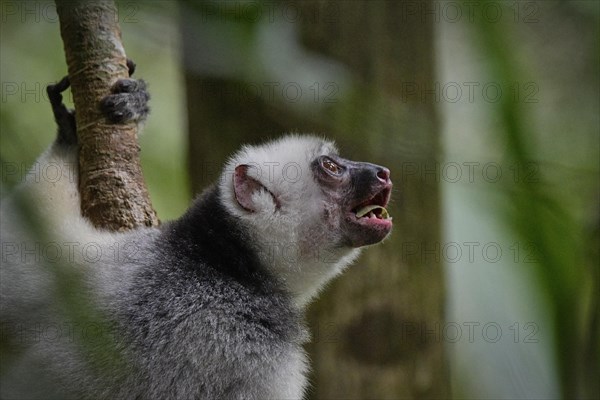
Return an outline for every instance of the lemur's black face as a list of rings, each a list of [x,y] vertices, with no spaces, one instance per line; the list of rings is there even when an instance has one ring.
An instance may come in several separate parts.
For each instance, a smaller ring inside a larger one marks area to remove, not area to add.
[[[388,215],[386,208],[390,198],[392,186],[389,169],[370,163],[350,161],[337,156],[319,156],[313,163],[312,167],[316,178],[321,184],[331,201],[336,202],[339,206],[338,210],[341,214],[340,223],[340,228],[343,233],[343,240],[352,247],[359,247],[380,242],[389,234],[392,228],[392,220]]]

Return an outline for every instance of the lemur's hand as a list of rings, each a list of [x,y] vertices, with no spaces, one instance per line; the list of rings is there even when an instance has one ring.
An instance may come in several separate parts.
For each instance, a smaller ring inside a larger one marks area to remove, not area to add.
[[[118,80],[111,89],[111,94],[102,99],[100,106],[104,116],[112,123],[143,122],[149,113],[148,101],[150,96],[146,89],[146,82],[129,78]],[[47,86],[47,91],[52,108],[55,120],[58,126],[58,133],[57,142],[65,144],[77,144],[75,110],[67,108],[63,102],[62,92],[70,87],[69,77],[65,76],[58,83]],[[136,66],[132,60],[126,59],[130,78],[134,73]]]
[[[111,89],[111,94],[102,99],[100,106],[103,114],[110,122],[114,123],[143,122],[146,118],[149,112],[148,102],[150,96],[146,89],[146,85],[145,81],[131,78],[135,70],[136,64],[131,60],[127,58],[127,63],[130,78],[118,80]]]
[[[68,76],[64,76],[57,84],[47,86],[47,91],[52,108],[55,120],[58,126],[57,143],[67,145],[78,143],[77,142],[75,115],[74,110],[67,108],[62,101],[63,100],[62,93],[64,91],[70,86],[70,82]]]
[[[143,80],[129,79],[121,79],[116,82],[111,89],[111,94],[102,99],[100,105],[102,113],[110,122],[115,123],[142,122],[145,120],[149,112],[148,100],[150,96],[146,89],[146,84]]]

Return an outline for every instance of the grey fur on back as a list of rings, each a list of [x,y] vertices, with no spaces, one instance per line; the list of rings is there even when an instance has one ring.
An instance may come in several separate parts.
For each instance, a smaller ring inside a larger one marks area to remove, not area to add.
[[[75,188],[41,188],[26,182],[13,197],[2,204],[2,257],[0,290],[2,333],[11,347],[10,364],[2,362],[0,398],[138,398],[143,399],[174,398],[242,398],[246,399],[301,398],[306,384],[307,361],[302,346],[308,337],[303,324],[300,310],[293,306],[290,295],[262,265],[248,244],[249,234],[222,208],[217,187],[208,190],[181,219],[157,229],[147,229],[121,234],[97,231],[79,217],[59,215],[61,211],[71,212],[78,201]],[[41,210],[53,207],[49,202],[66,202],[64,209],[57,205],[45,239],[24,229],[17,200],[30,197],[33,206]],[[72,287],[82,292],[74,298],[92,306],[87,312],[100,317],[84,326],[73,312],[80,304],[64,304],[58,280],[72,273],[81,278]],[[57,260],[44,256],[44,250],[56,244],[65,249],[68,243],[72,251]],[[51,149],[39,162],[65,162],[61,149]],[[101,249],[100,259],[84,249]]]
[[[77,188],[77,144],[58,142],[38,159],[38,167],[60,166],[62,179],[56,182],[38,181],[29,176],[0,207],[2,250],[0,270],[0,314],[3,360],[0,364],[0,398],[178,399],[301,399],[306,391],[308,363],[302,345],[309,339],[303,320],[303,310],[319,291],[357,257],[361,247],[384,240],[391,228],[391,222],[373,216],[359,220],[355,210],[366,204],[387,205],[391,188],[388,171],[384,167],[341,159],[332,143],[312,136],[291,135],[259,146],[245,146],[228,161],[219,182],[199,197],[182,217],[159,228],[142,228],[124,234],[98,231],[79,215],[80,200]],[[322,162],[339,163],[340,174],[329,175]],[[58,247],[64,251],[57,257],[46,251]],[[285,175],[291,165],[299,174]],[[242,179],[234,184],[238,171]],[[286,250],[293,248],[293,258]],[[267,166],[269,174],[259,168]]]

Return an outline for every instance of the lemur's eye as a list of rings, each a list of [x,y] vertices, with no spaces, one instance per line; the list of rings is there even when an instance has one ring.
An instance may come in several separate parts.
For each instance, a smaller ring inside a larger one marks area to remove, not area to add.
[[[322,166],[331,173],[335,175],[340,175],[342,172],[342,168],[337,164],[330,159],[328,158],[324,158],[322,162]]]

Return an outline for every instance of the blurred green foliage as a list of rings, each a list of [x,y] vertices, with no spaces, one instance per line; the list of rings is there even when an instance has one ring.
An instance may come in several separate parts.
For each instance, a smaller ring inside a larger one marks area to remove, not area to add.
[[[535,139],[545,136],[536,130],[531,117],[521,105],[508,96],[503,96],[495,110],[498,123],[498,134],[504,148],[506,165],[525,165],[542,161],[539,178],[534,181],[516,180],[507,187],[508,201],[499,211],[498,217],[525,243],[535,243],[538,257],[534,265],[540,288],[547,298],[556,340],[557,365],[561,380],[562,397],[566,399],[575,398],[592,398],[599,395],[597,378],[600,374],[600,338],[588,335],[599,330],[599,308],[600,278],[597,252],[595,259],[587,249],[597,245],[598,213],[594,220],[594,211],[581,213],[575,206],[588,203],[590,192],[598,192],[598,159],[597,137],[593,139],[591,147],[578,154],[570,154],[567,148],[562,148],[564,159],[553,161],[577,166],[587,172],[582,184],[564,181],[564,175],[552,176],[553,170],[545,164],[543,151],[556,145],[536,146]],[[522,63],[506,32],[512,30],[506,23],[480,23],[476,25],[483,52],[487,57],[486,64],[495,78],[502,82],[520,82],[528,63]],[[569,140],[599,133],[597,121],[581,121],[581,126],[569,130],[563,139]],[[581,7],[578,11],[564,7],[563,13],[583,13],[580,18],[590,18],[598,24],[599,10],[597,2],[595,7]],[[590,63],[598,68],[598,40],[595,48],[589,49]],[[564,190],[586,187],[587,191],[564,194]],[[592,90],[598,94],[597,74],[592,80]],[[584,100],[596,105],[597,98],[582,96]]]

